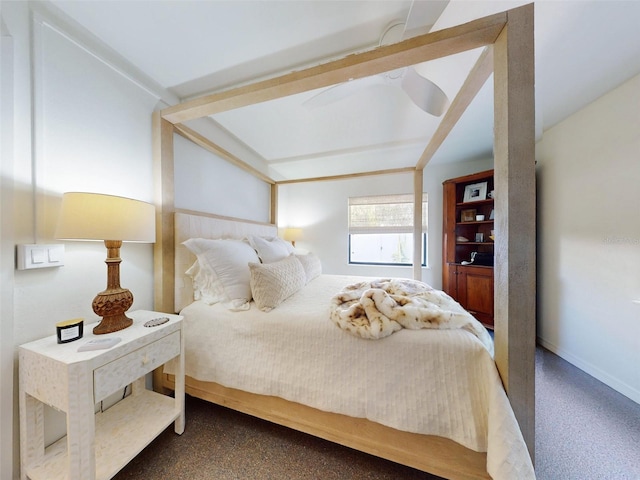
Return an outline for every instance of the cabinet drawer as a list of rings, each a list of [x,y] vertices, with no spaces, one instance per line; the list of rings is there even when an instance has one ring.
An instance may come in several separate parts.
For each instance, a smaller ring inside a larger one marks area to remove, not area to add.
[[[98,402],[141,377],[180,354],[180,332],[175,332],[94,370],[94,401]]]

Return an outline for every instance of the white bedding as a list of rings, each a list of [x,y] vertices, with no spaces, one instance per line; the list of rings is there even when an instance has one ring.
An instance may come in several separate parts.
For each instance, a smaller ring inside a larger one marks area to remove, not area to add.
[[[492,357],[477,337],[465,330],[402,330],[384,339],[368,340],[356,337],[341,330],[329,320],[330,298],[344,286],[365,279],[351,276],[321,275],[269,313],[259,311],[254,304],[249,311],[230,312],[221,306],[195,302],[180,312],[185,316],[186,374],[198,380],[216,382],[225,386],[254,393],[277,396],[323,410],[371,420],[400,430],[446,437],[476,451],[487,451],[487,471],[496,480],[523,480],[535,478],[527,450],[502,386]]]

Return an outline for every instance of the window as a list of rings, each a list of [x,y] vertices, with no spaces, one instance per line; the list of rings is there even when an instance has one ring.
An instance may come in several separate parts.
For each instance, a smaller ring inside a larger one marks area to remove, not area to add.
[[[413,265],[413,230],[414,198],[413,194],[358,197],[349,197],[349,264]],[[427,194],[423,193],[422,213],[423,239],[422,244],[421,265],[426,266],[427,198]]]

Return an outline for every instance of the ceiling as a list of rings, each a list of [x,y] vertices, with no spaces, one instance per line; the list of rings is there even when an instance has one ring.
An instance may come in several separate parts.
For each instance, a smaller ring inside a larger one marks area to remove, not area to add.
[[[527,3],[520,1],[472,1],[348,0],[302,1],[266,0],[255,1],[123,0],[82,1],[55,0],[50,2],[165,89],[184,100],[312,66],[378,46],[383,32],[392,22],[406,22],[405,37],[445,28]],[[414,105],[399,87],[380,85],[362,89],[340,101],[310,109],[303,103],[320,91],[296,95],[214,115],[211,119],[254,152],[266,173],[276,180],[294,179],[415,166],[442,117],[431,116]],[[640,72],[640,2],[633,1],[535,1],[536,118],[538,139],[544,131]],[[493,108],[492,81],[488,81],[430,163],[454,162],[492,156]],[[473,51],[415,66],[417,72],[435,82],[453,100],[480,51]]]

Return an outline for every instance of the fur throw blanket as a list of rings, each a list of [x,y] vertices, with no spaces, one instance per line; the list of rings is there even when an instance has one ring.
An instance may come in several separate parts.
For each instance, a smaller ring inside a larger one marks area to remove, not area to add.
[[[469,313],[447,294],[424,283],[409,279],[379,279],[377,280],[357,283],[346,287],[332,298],[330,316],[332,321],[341,328],[357,336],[368,339],[378,339],[386,337],[402,328],[411,329],[449,329],[462,328],[477,336],[493,355],[493,342],[486,329]]]

